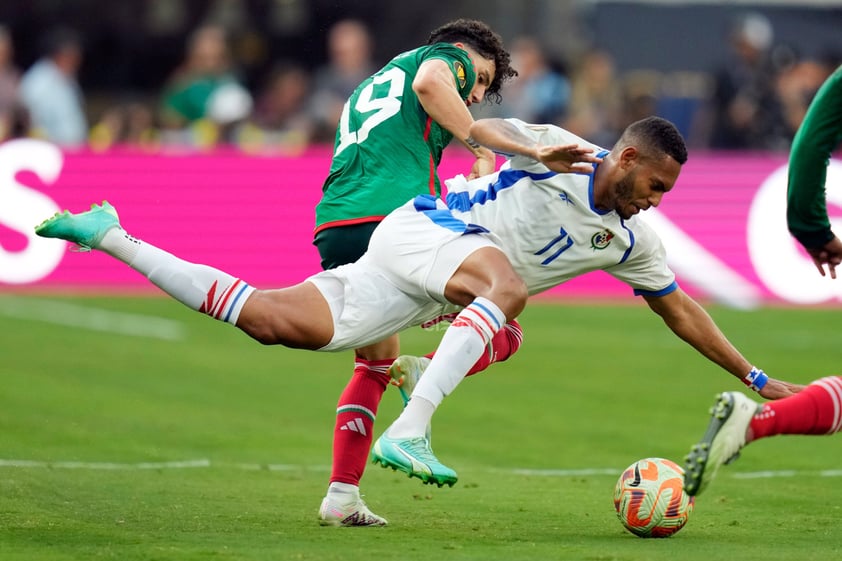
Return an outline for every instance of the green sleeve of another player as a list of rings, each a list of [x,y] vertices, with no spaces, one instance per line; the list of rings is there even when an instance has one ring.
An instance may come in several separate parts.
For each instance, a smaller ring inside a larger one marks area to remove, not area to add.
[[[794,139],[789,158],[787,204],[787,222],[790,233],[807,248],[819,248],[833,238],[826,206],[825,186],[831,153],[842,141],[842,65],[825,81],[817,92]]]
[[[428,51],[424,56],[424,60],[438,59],[442,60],[448,64],[452,72],[460,95],[462,99],[466,99],[473,88],[476,81],[476,71],[472,61],[467,51],[449,43],[438,43],[431,46]]]

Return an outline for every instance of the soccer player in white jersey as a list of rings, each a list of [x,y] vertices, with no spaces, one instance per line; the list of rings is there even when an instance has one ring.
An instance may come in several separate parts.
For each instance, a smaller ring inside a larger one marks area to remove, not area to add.
[[[466,183],[461,176],[447,182],[448,188],[447,206],[461,220],[487,227],[527,286],[530,294],[536,294],[587,272],[604,269],[643,294],[672,291],[674,275],[666,266],[663,249],[653,230],[633,217],[637,212],[658,204],[664,193],[677,177],[680,165],[675,165],[647,179],[651,193],[632,201],[633,176],[616,185],[629,191],[618,199],[616,209],[607,202],[594,200],[594,173],[550,173],[543,164],[527,156],[515,155],[510,160],[508,168],[491,177]],[[558,127],[530,125],[514,119],[507,122],[489,123],[488,130],[496,130],[503,126],[512,126],[510,135],[521,134],[542,146],[569,145],[573,144],[589,148],[600,158],[609,153]],[[678,157],[685,160],[683,151]]]
[[[446,203],[427,196],[418,197],[390,214],[375,231],[366,254],[357,262],[319,273],[294,286],[275,290],[257,290],[238,278],[208,266],[190,263],[130,235],[120,226],[115,208],[106,203],[81,214],[59,213],[35,228],[38,235],[71,241],[84,249],[98,249],[128,264],[174,298],[193,309],[233,324],[261,343],[323,351],[355,349],[451,312],[456,314],[404,411],[373,446],[374,460],[439,486],[456,483],[457,473],[437,460],[424,433],[436,408],[459,383],[499,329],[522,311],[529,296],[591,270],[603,269],[630,285],[680,338],[766,399],[788,397],[802,388],[767,376],[734,348],[703,309],[677,286],[659,238],[634,215],[657,204],[673,187],[688,153],[677,128],[663,118],[651,117],[630,125],[610,152],[603,151],[558,128],[497,119],[479,120],[471,126],[472,140],[512,157],[508,169],[473,181],[454,180]]]

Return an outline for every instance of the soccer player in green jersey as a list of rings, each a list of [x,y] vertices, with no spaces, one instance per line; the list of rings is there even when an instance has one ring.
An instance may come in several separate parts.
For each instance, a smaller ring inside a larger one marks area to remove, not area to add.
[[[842,242],[831,230],[826,204],[825,186],[831,153],[842,143],[842,65],[822,85],[813,99],[795,136],[789,157],[787,212],[787,220],[789,231],[805,248],[812,258],[821,275],[825,276],[825,264],[832,278],[836,279],[836,267],[842,263]]]
[[[398,55],[376,73],[361,83],[345,104],[337,130],[331,167],[316,209],[315,244],[320,252],[322,268],[329,269],[356,261],[366,250],[373,230],[387,214],[415,196],[422,194],[440,195],[441,188],[437,170],[444,149],[454,137],[476,157],[469,179],[495,171],[495,155],[469,138],[469,128],[474,121],[468,107],[485,99],[499,102],[502,83],[516,75],[500,37],[482,21],[458,19],[433,30],[426,45]],[[400,384],[405,402],[429,359],[404,356],[396,362],[400,348],[397,334],[380,342],[356,350],[354,373],[339,399],[334,434],[332,471],[328,491],[319,511],[321,524],[347,526],[385,526],[386,520],[371,512],[359,496],[359,483],[368,460],[374,422],[380,400],[390,381]],[[506,360],[520,345],[522,332],[514,320],[492,340],[491,351],[476,364],[472,372],[480,371],[494,361]]]

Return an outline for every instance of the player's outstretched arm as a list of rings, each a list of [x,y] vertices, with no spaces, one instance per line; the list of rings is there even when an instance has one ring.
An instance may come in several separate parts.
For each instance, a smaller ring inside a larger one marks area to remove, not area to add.
[[[472,152],[476,159],[469,179],[495,172],[496,157],[489,149],[469,140],[469,130],[474,120],[465,102],[460,96],[451,70],[448,64],[442,60],[434,59],[423,62],[411,86],[423,108],[430,118],[451,133],[467,148]]]
[[[647,303],[654,312],[658,314],[675,334],[692,346],[704,356],[736,377],[767,399],[778,399],[790,396],[800,391],[803,386],[767,377],[764,384],[752,385],[753,377],[757,370],[731,343],[721,331],[707,312],[694,300],[679,288],[673,292],[664,296],[645,296]]]
[[[568,173],[572,172],[589,173],[593,171],[593,164],[601,163],[602,159],[595,156],[593,148],[581,146],[575,144],[544,146],[523,132],[510,122],[500,118],[490,118],[477,120],[471,127],[470,132],[472,139],[498,153],[522,155],[533,159],[545,165],[548,169],[561,173]]]
[[[794,138],[790,152],[787,176],[787,225],[790,232],[807,250],[822,276],[827,275],[823,265],[827,265],[831,278],[836,278],[835,268],[842,259],[842,244],[832,231],[827,209],[826,192],[827,172],[832,153],[842,144],[842,66],[839,66],[821,86],[813,98]]]

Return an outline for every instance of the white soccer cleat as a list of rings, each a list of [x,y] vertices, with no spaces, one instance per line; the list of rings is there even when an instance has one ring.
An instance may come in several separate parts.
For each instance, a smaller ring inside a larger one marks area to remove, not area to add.
[[[695,444],[685,459],[685,470],[684,489],[691,497],[700,494],[715,476],[720,466],[735,461],[746,442],[746,433],[753,416],[760,411],[761,405],[740,392],[725,392],[717,396],[717,400],[711,410],[711,419],[702,440]]]
[[[323,500],[319,510],[320,524],[323,526],[343,526],[347,527],[364,526],[387,526],[387,520],[371,512],[361,497],[353,497],[349,502],[339,502],[329,494]]]

